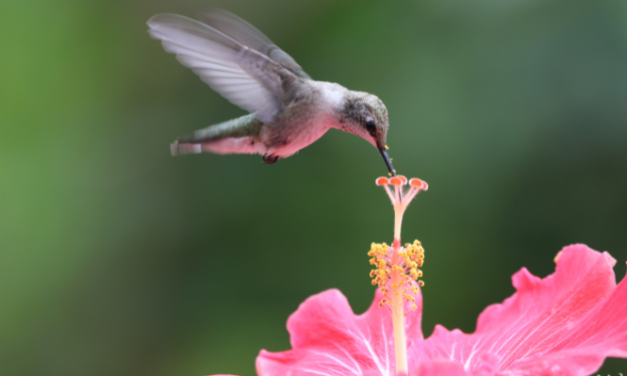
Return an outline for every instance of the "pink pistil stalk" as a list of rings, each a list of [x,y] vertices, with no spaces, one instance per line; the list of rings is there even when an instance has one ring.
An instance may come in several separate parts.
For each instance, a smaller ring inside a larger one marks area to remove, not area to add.
[[[372,258],[369,262],[378,268],[372,271],[373,283],[379,286],[384,297],[379,304],[381,306],[386,305],[390,306],[392,316],[396,366],[396,375],[408,375],[407,346],[405,331],[405,314],[411,302],[411,308],[416,309],[415,300],[419,293],[418,285],[423,286],[423,281],[414,282],[423,274],[417,267],[421,267],[424,261],[424,250],[417,240],[412,244],[408,244],[404,247],[401,246],[401,226],[404,212],[411,201],[420,191],[429,189],[427,183],[416,178],[409,179],[409,189],[403,189],[408,182],[406,177],[400,175],[392,178],[381,177],[376,180],[376,184],[384,187],[393,204],[395,215],[394,238],[391,251],[385,243],[381,244],[373,243],[369,254]]]

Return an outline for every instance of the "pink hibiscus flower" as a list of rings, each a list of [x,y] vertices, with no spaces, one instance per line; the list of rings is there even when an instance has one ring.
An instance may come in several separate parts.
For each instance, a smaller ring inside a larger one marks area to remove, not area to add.
[[[277,353],[262,350],[256,362],[258,376],[345,376],[349,375],[384,376],[586,376],[596,371],[608,356],[627,357],[627,281],[616,286],[612,267],[616,262],[609,254],[596,252],[583,245],[575,245],[564,248],[555,259],[557,265],[555,273],[543,279],[533,276],[524,268],[512,277],[517,292],[502,303],[490,306],[480,315],[475,333],[467,334],[437,326],[431,336],[425,340],[421,330],[422,297],[420,291],[424,250],[419,241],[401,246],[401,224],[404,211],[415,196],[429,186],[417,178],[408,180],[401,175],[390,178],[378,178],[376,184],[384,188],[391,200],[395,211],[394,240],[392,246],[373,243],[370,252],[373,283],[378,286],[373,304],[364,315],[355,315],[344,296],[338,290],[330,290],[307,299],[289,319],[287,324],[293,350]]]
[[[534,276],[524,268],[512,277],[517,292],[502,303],[490,306],[479,316],[476,332],[467,335],[459,330],[449,331],[439,325],[428,339],[424,340],[421,328],[422,299],[418,293],[415,302],[417,310],[407,310],[405,325],[409,374],[413,376],[502,375],[589,375],[597,370],[607,356],[627,357],[627,284],[624,280],[617,286],[612,268],[616,261],[608,254],[596,252],[583,245],[573,245],[563,249],[556,258],[556,272],[543,279]],[[262,350],[256,362],[258,376],[298,376],[395,375],[395,366],[392,315],[379,304],[383,297],[378,289],[373,303],[366,313],[357,316],[353,313],[345,297],[338,290],[330,290],[308,298],[289,319],[287,326],[291,336],[292,350],[278,353],[272,353]]]

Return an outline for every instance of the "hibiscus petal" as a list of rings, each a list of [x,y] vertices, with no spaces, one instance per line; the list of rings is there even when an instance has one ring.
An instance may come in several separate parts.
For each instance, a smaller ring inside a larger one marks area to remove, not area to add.
[[[468,375],[460,364],[452,362],[442,361],[428,361],[420,364],[417,369],[417,375],[424,376],[466,376]]]
[[[393,329],[388,307],[379,308],[378,303],[382,298],[378,289],[373,303],[364,315],[357,316],[353,313],[347,300],[338,290],[329,290],[307,299],[289,319],[287,325],[291,338],[292,350],[279,353],[272,353],[262,350],[257,360],[257,371],[259,376],[279,376],[323,375],[330,376],[361,375],[394,375],[394,347],[392,335]],[[423,340],[420,324],[422,303],[420,295],[416,301],[419,310],[409,312],[406,316],[406,325],[407,337],[416,340]]]
[[[624,278],[610,296],[589,315],[586,320],[581,322],[576,330],[572,330],[572,335],[563,340],[556,348],[556,350],[573,348],[586,349],[589,351],[598,353],[604,350],[607,356],[627,357],[627,282]]]
[[[468,335],[456,330],[450,332],[438,326],[430,338],[410,349],[410,356],[415,358],[415,364],[431,360],[445,360],[457,362],[471,374],[489,374],[504,373],[518,375],[587,375],[598,369],[606,356],[627,356],[627,290],[627,285],[624,281],[617,289],[612,268],[616,261],[609,254],[596,252],[583,245],[573,245],[563,249],[557,260],[556,272],[543,279],[533,276],[525,268],[513,276],[513,283],[518,292],[502,303],[490,306],[479,316],[476,333]]]
[[[558,259],[555,273],[541,280],[524,269],[514,275],[512,280],[518,292],[501,305],[494,305],[485,310],[479,317],[476,334],[484,334],[485,347],[491,352],[502,356],[501,367],[506,368],[512,361],[550,351],[559,340],[570,333],[572,329],[603,301],[615,289],[615,278],[612,268],[616,261],[609,254],[596,252],[583,245],[574,245],[564,249]]]
[[[614,291],[586,317],[571,328],[567,336],[555,344],[549,355],[527,361],[523,360],[514,363],[512,368],[531,370],[538,374],[547,370],[560,370],[552,374],[577,375],[588,375],[596,371],[601,365],[606,357],[610,356],[627,358],[627,282],[624,278]]]

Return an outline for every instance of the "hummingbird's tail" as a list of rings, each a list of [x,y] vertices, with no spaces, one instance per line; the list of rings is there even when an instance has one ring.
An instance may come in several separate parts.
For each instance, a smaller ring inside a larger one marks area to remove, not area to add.
[[[252,154],[257,153],[258,149],[256,140],[263,123],[256,118],[254,114],[250,114],[221,123],[213,125],[177,139],[170,146],[172,155],[196,154],[207,152],[221,154],[241,153],[242,154]]]
[[[198,143],[181,143],[178,141],[174,141],[170,146],[172,156],[175,156],[187,154],[199,154],[203,152],[202,148],[202,144]]]

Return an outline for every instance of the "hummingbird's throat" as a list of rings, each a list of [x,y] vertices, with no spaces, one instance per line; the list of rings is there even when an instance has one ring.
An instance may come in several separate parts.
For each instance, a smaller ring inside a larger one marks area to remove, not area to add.
[[[405,176],[399,175],[391,178],[381,177],[376,180],[377,186],[383,186],[392,202],[395,214],[394,239],[391,247],[385,243],[379,244],[373,243],[369,252],[370,263],[374,268],[371,272],[372,284],[378,286],[383,297],[379,303],[380,307],[388,307],[392,316],[396,363],[396,375],[408,374],[407,347],[404,319],[406,312],[417,309],[416,301],[420,293],[420,287],[424,286],[424,282],[420,279],[423,274],[419,268],[424,264],[424,249],[418,240],[401,247],[401,226],[404,213],[409,204],[419,191],[428,189],[427,183],[414,177],[408,181]]]

